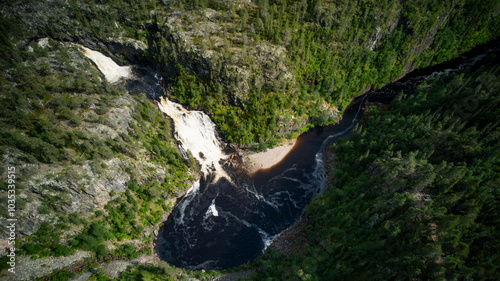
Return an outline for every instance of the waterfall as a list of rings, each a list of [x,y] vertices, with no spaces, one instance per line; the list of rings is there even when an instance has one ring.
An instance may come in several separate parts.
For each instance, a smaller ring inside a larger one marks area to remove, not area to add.
[[[188,111],[179,104],[172,102],[167,99],[161,98],[158,106],[161,111],[171,117],[174,122],[174,136],[179,141],[181,152],[184,157],[188,157],[188,151],[192,152],[192,156],[201,164],[201,170],[205,177],[213,174],[215,183],[219,178],[224,177],[230,182],[232,181],[219,163],[219,161],[227,159],[228,155],[224,154],[221,149],[221,145],[216,136],[216,126],[206,114],[200,111]],[[110,58],[97,51],[94,51],[80,45],[74,44],[83,51],[84,55],[93,61],[97,67],[104,75],[108,82],[112,83],[116,83],[122,78],[128,78],[131,74],[131,70],[130,66],[119,66]],[[157,74],[153,74],[155,82],[159,80]],[[154,92],[148,94],[155,96]]]
[[[97,51],[94,51],[83,46],[77,45],[80,48],[84,50],[84,55],[93,61],[101,72],[103,73],[107,81],[111,83],[116,83],[122,78],[128,78],[130,74],[130,66],[120,66],[113,61],[110,57],[108,57]]]
[[[186,158],[189,150],[192,155],[201,165],[201,170],[205,177],[211,174],[215,175],[214,183],[220,178],[225,177],[228,181],[232,181],[219,163],[220,160],[227,159],[228,155],[224,154],[221,149],[221,145],[216,136],[216,126],[206,114],[200,111],[191,111],[187,110],[179,104],[173,102],[161,97],[157,107],[174,121],[174,137],[179,141],[181,150]]]

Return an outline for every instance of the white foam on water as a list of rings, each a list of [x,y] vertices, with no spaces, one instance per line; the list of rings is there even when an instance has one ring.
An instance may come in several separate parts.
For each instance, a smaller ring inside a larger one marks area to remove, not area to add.
[[[258,232],[261,239],[261,240],[265,246],[264,249],[265,250],[279,234],[273,235],[271,235],[259,227],[255,224],[251,223],[246,220],[236,216],[234,214],[230,213],[225,213],[228,217],[232,217],[233,218],[237,221],[249,228],[254,228]]]
[[[212,203],[209,207],[206,213],[207,216],[211,216],[210,215],[214,216],[218,216],[219,214],[216,208],[215,203],[215,198],[214,200],[213,198]]]
[[[130,66],[120,66],[113,61],[110,57],[108,57],[97,51],[95,51],[79,45],[76,45],[84,50],[84,55],[93,61],[101,72],[103,73],[107,81],[111,83],[116,83],[122,78],[128,78],[130,75]]]
[[[279,212],[279,206],[274,202],[267,199],[266,198],[265,196],[258,192],[253,184],[249,185],[244,184],[243,187],[247,194],[254,196],[255,198],[261,202],[265,203],[275,209]]]
[[[445,75],[454,72],[456,72],[464,68],[464,67],[473,66],[477,63],[482,60],[490,53],[498,50],[498,48],[491,48],[493,49],[489,49],[486,53],[468,59],[454,68],[445,69],[440,71],[436,71],[424,78],[424,80],[428,80],[437,76]]]
[[[199,270],[207,268],[212,268],[213,266],[217,264],[218,260],[208,260],[200,264],[193,266],[188,267],[193,270]]]
[[[215,205],[215,197],[212,201],[211,205],[208,208],[204,215],[203,220],[201,223],[202,227],[207,231],[212,231],[212,230],[215,225],[215,224],[212,219],[214,217],[218,217],[219,215],[219,213]]]
[[[324,140],[319,150],[315,156],[315,165],[314,169],[313,176],[316,180],[316,185],[320,193],[323,193],[325,187],[326,181],[326,157],[324,153],[327,147],[330,143],[332,139],[340,136],[346,133],[352,129],[356,125],[361,112],[362,112],[362,106],[367,96],[365,96],[362,101],[361,101],[355,116],[352,120],[350,125],[347,128],[340,132],[329,136]]]
[[[221,149],[221,146],[216,136],[216,126],[206,114],[200,111],[191,111],[187,110],[181,105],[161,97],[158,106],[161,111],[171,117],[174,122],[174,137],[179,141],[181,150],[186,158],[187,152],[190,151],[192,155],[201,165],[201,170],[205,177],[213,173],[215,176],[214,182],[223,177],[231,182],[230,178],[219,163],[220,159],[227,159],[228,155],[224,154]]]
[[[259,228],[257,228],[257,230],[259,233],[261,237],[263,244],[265,245],[264,250],[268,248],[267,247],[271,245],[272,242],[279,234],[272,236],[270,235],[266,232]]]
[[[194,198],[194,194],[198,193],[200,186],[200,181],[196,181],[190,188],[187,192],[183,200],[179,204],[179,212],[180,216],[178,221],[176,223],[184,224],[185,209],[193,199]]]
[[[188,190],[186,194],[186,196],[191,195],[192,195],[198,192],[200,187],[200,182],[199,180],[195,182]]]

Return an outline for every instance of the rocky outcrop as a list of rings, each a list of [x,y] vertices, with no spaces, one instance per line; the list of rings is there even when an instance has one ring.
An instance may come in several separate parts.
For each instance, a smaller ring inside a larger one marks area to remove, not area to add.
[[[61,128],[78,130],[88,135],[88,139],[116,140],[128,135],[134,120],[136,100],[134,96],[145,92],[151,99],[158,99],[162,91],[157,78],[163,77],[168,80],[171,72],[185,69],[206,80],[219,82],[219,89],[210,89],[220,104],[232,106],[245,113],[251,91],[284,96],[286,102],[299,100],[297,83],[302,80],[300,67],[308,67],[306,58],[303,64],[297,65],[289,60],[292,35],[300,30],[288,28],[278,32],[282,39],[273,41],[262,35],[263,27],[256,13],[259,8],[251,1],[219,1],[224,8],[217,10],[207,8],[185,9],[179,6],[172,6],[169,1],[160,1],[165,5],[154,9],[146,8],[141,11],[118,15],[112,3],[55,0],[51,1],[18,1],[14,4],[0,6],[0,13],[3,20],[21,28],[24,38],[10,38],[18,49],[35,40],[41,48],[49,47],[53,40],[60,42],[75,42],[103,53],[120,65],[137,64],[133,69],[135,78],[111,86],[97,79],[92,81],[92,85],[101,89],[108,87],[124,92],[124,86],[129,94],[113,96],[113,104],[98,114],[93,112],[104,103],[99,94],[88,94],[93,101],[87,111],[81,113],[82,121],[76,128],[69,126],[67,120],[60,123]],[[2,151],[2,162],[16,167],[18,175],[18,229],[20,238],[31,235],[39,228],[42,222],[56,222],[58,214],[79,213],[86,218],[104,206],[108,201],[126,190],[126,184],[132,178],[140,181],[163,181],[170,176],[164,167],[151,159],[151,152],[143,148],[133,151],[134,156],[115,152],[105,159],[88,159],[74,149],[64,149],[64,160],[53,163],[29,164],[16,149],[9,147]],[[333,15],[349,19],[374,17],[374,26],[365,34],[354,34],[352,40],[345,44],[340,39],[352,20],[339,20],[338,38],[326,44],[317,41],[305,43],[333,49],[336,56],[350,55],[344,50],[353,47],[375,52],[385,37],[401,29],[407,36],[418,30],[419,26],[410,26],[399,6],[386,11],[379,7],[358,9],[347,1],[343,8],[332,3],[329,8],[338,10]],[[271,116],[277,117],[271,133],[280,136],[297,134],[313,121],[317,124],[332,123],[339,119],[339,111],[334,99],[328,101],[319,94],[310,99],[308,92],[301,107],[316,107],[313,114],[300,114],[292,107],[275,106],[259,126],[267,127]],[[448,23],[454,7],[440,11],[437,18],[429,19],[430,27],[403,53],[392,59],[403,61],[401,76],[420,66],[414,59],[431,47],[439,30]],[[300,18],[300,28],[314,33],[325,26],[324,22],[305,22]],[[63,68],[62,75],[69,74],[55,57],[58,51],[54,51],[45,61],[50,69]],[[68,53],[73,67],[78,68],[89,62],[75,51]],[[256,23],[245,24],[243,8],[250,8],[252,20]],[[201,152],[194,155],[202,162],[209,154]],[[84,94],[67,92],[65,98]],[[154,232],[154,227],[145,230],[145,236]],[[26,51],[31,54],[36,47],[29,45]],[[7,240],[0,240],[2,248],[7,246]],[[28,116],[35,115],[28,109],[23,109]],[[157,72],[156,78],[143,73]],[[6,217],[1,217],[0,224],[6,225]],[[282,26],[271,21],[270,26]],[[310,85],[322,82],[319,78]],[[72,229],[69,233],[74,234],[78,230]],[[332,83],[332,88],[341,87]]]

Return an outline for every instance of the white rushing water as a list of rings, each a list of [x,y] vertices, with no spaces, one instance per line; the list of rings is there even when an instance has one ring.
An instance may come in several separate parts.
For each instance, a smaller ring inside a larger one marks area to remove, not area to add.
[[[179,104],[173,102],[165,98],[161,98],[158,106],[161,111],[171,117],[174,122],[174,136],[179,141],[181,150],[186,155],[189,150],[192,155],[201,165],[201,170],[204,175],[215,174],[215,181],[224,176],[228,181],[232,181],[219,163],[219,160],[229,157],[222,152],[220,143],[216,136],[216,126],[206,114],[200,111],[191,111],[187,110]]]
[[[103,73],[105,77],[108,82],[113,83],[118,82],[122,78],[128,78],[130,74],[130,66],[120,66],[113,61],[110,57],[108,57],[97,51],[94,51],[85,47],[78,45],[78,47],[84,49],[84,55],[93,61],[101,72]]]

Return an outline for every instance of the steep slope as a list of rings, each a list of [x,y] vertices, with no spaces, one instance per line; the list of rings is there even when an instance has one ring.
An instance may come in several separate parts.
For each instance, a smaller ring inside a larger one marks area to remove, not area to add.
[[[20,2],[2,9],[3,16],[10,22],[26,22],[29,28],[24,32],[35,37],[46,34],[56,39],[78,41],[102,49],[106,54],[114,53],[116,59],[126,58],[135,62],[150,62],[161,72],[170,96],[182,103],[208,112],[220,127],[227,139],[242,145],[267,142],[272,145],[282,137],[295,137],[313,124],[328,124],[338,121],[339,114],[353,97],[372,87],[379,87],[414,69],[449,60],[477,45],[497,37],[500,33],[499,2],[495,0],[483,1],[352,1],[276,1],[260,0],[255,2],[239,1],[182,1],[107,1],[104,5],[103,1],[53,1],[48,4]]]

